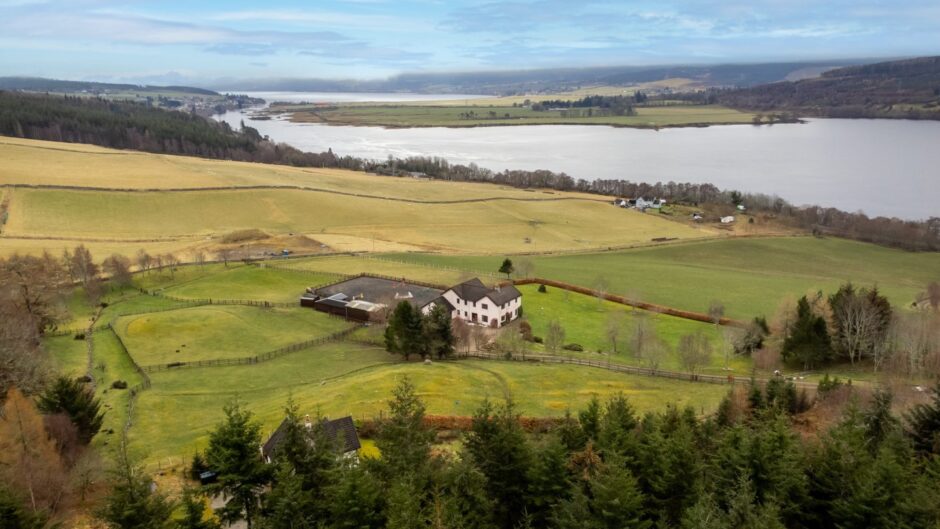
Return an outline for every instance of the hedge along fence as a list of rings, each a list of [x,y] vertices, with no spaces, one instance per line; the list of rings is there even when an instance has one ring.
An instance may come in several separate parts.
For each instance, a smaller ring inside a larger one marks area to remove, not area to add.
[[[716,320],[707,314],[695,312],[629,299],[625,297],[554,280],[538,278],[527,278],[511,281],[515,285],[521,285],[536,284],[549,286],[577,293],[601,298],[608,301],[649,311],[668,315],[690,320],[714,324]],[[721,325],[743,328],[747,328],[747,323],[722,316],[717,323]]]
[[[144,373],[149,373],[188,368],[213,367],[254,364],[272,360],[282,356],[315,346],[343,340],[363,325],[355,325],[344,330],[328,335],[292,344],[254,356],[228,359],[202,360],[187,362],[174,362],[170,363],[144,366],[139,368]]]

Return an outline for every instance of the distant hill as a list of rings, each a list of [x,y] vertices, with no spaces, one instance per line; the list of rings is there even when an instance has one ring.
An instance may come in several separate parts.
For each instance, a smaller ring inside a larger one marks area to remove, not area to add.
[[[770,112],[785,111],[803,115],[823,117],[940,119],[940,56],[936,56],[845,67],[824,72],[815,78],[766,84],[742,89],[721,92],[716,96],[719,103],[739,109]]]
[[[132,92],[149,93],[178,93],[207,96],[219,96],[220,94],[214,91],[200,88],[184,86],[162,86],[108,83],[61,80],[32,77],[0,77],[0,90],[9,90],[39,92],[66,93],[79,93],[83,92],[94,93]]]
[[[542,69],[507,71],[452,72],[434,73],[405,73],[382,80],[279,79],[234,81],[221,88],[239,90],[336,91],[447,93],[466,93],[503,95],[516,93],[561,91],[591,85],[630,85],[676,78],[690,79],[701,87],[746,87],[783,80],[795,72],[817,70],[864,63],[864,59],[819,62],[793,62],[781,63],[668,66],[628,66]]]

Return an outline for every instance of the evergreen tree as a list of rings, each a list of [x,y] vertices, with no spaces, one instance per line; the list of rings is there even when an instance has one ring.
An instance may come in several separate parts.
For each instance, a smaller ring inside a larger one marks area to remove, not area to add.
[[[874,392],[870,406],[863,415],[866,439],[871,451],[878,450],[884,440],[889,436],[899,431],[900,423],[892,413],[891,408],[893,397],[890,391],[878,388]]]
[[[419,529],[426,526],[428,515],[423,511],[421,491],[412,478],[403,478],[395,481],[388,490],[387,519],[386,529]]]
[[[441,477],[441,487],[443,494],[443,516],[448,522],[447,529],[454,527],[464,529],[490,529],[494,528],[493,515],[493,502],[488,495],[486,477],[466,458],[460,458],[445,469]]]
[[[289,464],[282,462],[278,467],[274,477],[274,483],[270,491],[264,497],[263,515],[264,519],[263,528],[268,529],[314,529],[318,527],[317,522],[319,518],[314,505],[314,499],[309,491],[305,491],[303,485],[304,478],[295,472]]]
[[[645,494],[647,502],[645,508],[651,518],[673,525],[678,523],[683,513],[690,505],[695,503],[696,495],[701,492],[700,485],[703,468],[701,457],[696,447],[695,431],[684,420],[677,421],[673,427],[662,418],[651,415],[644,419],[640,432],[639,456],[637,462],[631,467],[637,476],[641,491]]]
[[[797,308],[797,318],[784,340],[782,351],[783,361],[807,369],[824,364],[830,360],[832,353],[830,340],[825,319],[814,312],[806,296],[802,296],[798,301]]]
[[[100,429],[103,422],[104,415],[100,410],[101,403],[95,396],[93,391],[76,379],[60,376],[53,383],[39,398],[38,407],[45,414],[65,413],[76,427],[81,443],[88,444]]]
[[[428,315],[422,319],[423,327],[424,341],[426,344],[426,350],[428,355],[435,356],[439,359],[443,359],[450,356],[454,353],[454,345],[456,341],[452,326],[452,321],[449,313],[445,307],[439,305],[435,305]]]
[[[583,448],[588,439],[579,421],[573,418],[570,410],[566,409],[563,421],[557,430],[559,438],[568,451],[575,451]]]
[[[633,432],[638,423],[634,409],[625,396],[621,393],[611,397],[605,405],[603,414],[601,418],[598,445],[604,452],[618,455],[630,459],[635,457],[636,447],[636,437]]]
[[[527,512],[530,517],[530,524],[534,527],[546,527],[551,516],[552,510],[555,504],[570,497],[571,478],[568,466],[569,454],[564,444],[555,436],[550,436],[535,452],[534,460],[529,472],[529,487],[527,493]]]
[[[931,391],[931,402],[916,404],[909,410],[905,416],[908,432],[915,448],[922,453],[940,455],[940,382]]]
[[[581,428],[588,440],[598,440],[600,432],[601,418],[601,405],[599,400],[596,395],[592,395],[592,397],[588,404],[586,409],[579,412],[578,417]]]
[[[45,517],[26,508],[20,499],[9,490],[5,484],[0,484],[0,529],[42,529],[47,526]]]
[[[381,423],[376,443],[382,455],[381,461],[387,468],[389,475],[399,478],[421,472],[425,469],[430,458],[431,445],[434,439],[434,433],[424,425],[425,406],[416,393],[415,387],[409,378],[405,376],[393,391],[394,398],[388,401],[389,418]]]
[[[598,526],[607,529],[626,529],[630,528],[643,529],[650,526],[650,521],[642,519],[644,498],[638,487],[636,479],[618,458],[612,458],[596,478],[590,482],[590,489],[592,498],[590,504],[594,518],[599,522]]]
[[[297,406],[289,399],[285,412],[284,433],[274,457],[276,462],[282,466],[286,466],[287,471],[299,480],[298,485],[303,494],[293,506],[305,519],[319,519],[324,517],[327,510],[324,488],[337,464],[340,453],[335,440],[330,438],[325,432],[322,419],[318,416],[308,424],[299,415]],[[275,479],[275,490],[279,484],[278,479],[287,473],[279,472]],[[295,485],[293,478],[286,486],[288,491]]]
[[[499,273],[507,274],[507,279],[509,279],[511,275],[515,270],[512,260],[506,257],[502,263],[499,269]]]
[[[328,492],[330,510],[328,527],[332,529],[349,529],[380,528],[385,527],[386,520],[384,515],[385,507],[385,493],[379,481],[361,465],[348,464],[341,467],[337,472],[329,487]]]
[[[206,461],[211,468],[218,473],[218,483],[211,485],[210,490],[223,493],[227,499],[226,505],[216,511],[223,523],[232,523],[239,520],[245,520],[249,529],[253,526],[258,511],[260,490],[270,479],[270,470],[260,458],[261,434],[261,426],[253,420],[252,413],[245,411],[237,401],[224,406],[225,419],[210,435],[208,448],[205,453]]]
[[[114,474],[111,491],[104,506],[97,512],[97,516],[113,529],[169,529],[171,525],[171,517],[174,507],[173,503],[160,493],[151,491],[152,479],[138,466],[132,462],[126,450],[126,445],[122,444],[118,452],[117,464]]]
[[[176,529],[220,529],[219,524],[213,519],[206,519],[205,514],[206,508],[206,504],[203,498],[194,490],[190,488],[186,488],[183,492],[181,502],[182,517],[176,521]]]
[[[400,354],[407,360],[414,354],[424,356],[428,353],[425,338],[422,313],[406,301],[401,301],[394,309],[385,331],[385,341],[386,349],[392,353]]]
[[[474,415],[471,430],[466,438],[465,447],[474,464],[486,478],[487,488],[494,502],[494,518],[497,526],[503,529],[512,529],[521,519],[525,505],[525,494],[529,486],[529,471],[532,459],[531,450],[526,435],[519,424],[511,401],[496,407],[486,399]]]

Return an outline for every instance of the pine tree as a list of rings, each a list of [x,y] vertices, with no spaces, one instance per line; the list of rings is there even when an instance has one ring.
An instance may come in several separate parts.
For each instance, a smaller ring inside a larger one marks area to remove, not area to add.
[[[254,421],[251,412],[243,409],[237,401],[224,406],[225,419],[210,435],[208,448],[205,453],[206,461],[211,468],[218,473],[218,482],[212,485],[210,490],[223,493],[227,498],[226,504],[216,512],[224,524],[244,519],[249,529],[253,526],[257,514],[261,487],[269,481],[271,471],[260,458],[261,432],[260,424]]]
[[[493,529],[493,502],[488,494],[486,478],[467,458],[460,458],[445,469],[441,478],[443,498],[444,519],[448,521],[447,529],[454,527],[465,529]]]
[[[611,458],[598,476],[590,482],[591,499],[590,504],[593,517],[599,522],[599,526],[608,529],[643,529],[650,526],[650,521],[642,519],[644,498],[638,487],[636,479],[630,471],[626,469],[622,461],[617,458]]]
[[[295,472],[289,464],[282,462],[278,467],[275,475],[274,484],[264,499],[264,529],[314,529],[318,527],[318,518],[311,506],[313,499],[309,493],[303,489],[303,477]]]
[[[931,402],[914,405],[905,415],[908,432],[916,449],[923,453],[940,455],[940,382],[931,391]]]
[[[425,406],[416,393],[415,387],[409,378],[405,377],[393,391],[394,398],[388,401],[389,418],[382,422],[376,442],[382,456],[382,463],[387,467],[389,476],[402,477],[423,471],[429,461],[431,445],[434,439],[434,433],[428,429],[424,423]]]
[[[568,467],[569,455],[566,446],[556,437],[552,436],[535,451],[534,460],[529,472],[529,487],[527,493],[527,511],[531,519],[531,524],[536,527],[545,527],[550,518],[552,510],[555,504],[566,499],[570,496],[571,482],[571,475]]]
[[[45,414],[65,413],[76,427],[82,443],[88,444],[101,428],[103,421],[104,415],[100,410],[101,403],[95,396],[93,391],[76,379],[60,376],[53,383],[39,398],[38,407]]]
[[[413,308],[411,304],[406,301],[402,301],[394,308],[384,335],[386,348],[391,353],[401,354],[407,361],[412,354],[425,356],[427,352],[427,344],[425,338],[422,314],[420,310]]]
[[[123,442],[118,452],[117,466],[114,472],[111,491],[104,506],[96,514],[112,529],[168,529],[172,526],[171,517],[174,507],[173,503],[160,493],[151,491],[152,480],[130,458]]]
[[[176,521],[176,529],[220,529],[219,524],[213,519],[206,519],[205,515],[206,507],[206,502],[194,489],[186,488],[183,492],[180,506],[183,513],[183,517]]]
[[[825,364],[832,356],[831,344],[825,319],[814,312],[806,296],[802,296],[798,301],[797,308],[797,318],[784,340],[782,351],[782,358],[788,363],[800,366],[805,369]]]
[[[507,279],[509,279],[511,275],[515,270],[512,260],[506,257],[502,263],[498,271],[502,273],[507,275]]]
[[[603,414],[601,419],[598,445],[604,452],[618,455],[629,459],[635,457],[636,441],[634,430],[638,424],[635,414],[635,410],[623,394],[617,394],[609,399],[605,405]]]
[[[505,529],[512,529],[520,521],[525,505],[525,494],[529,486],[529,471],[532,459],[531,450],[527,438],[520,425],[511,401],[499,406],[493,406],[487,399],[479,408],[473,418],[471,432],[466,436],[465,447],[474,464],[486,478],[487,488],[494,502],[494,518],[498,527]]]
[[[443,306],[435,305],[428,315],[422,319],[424,340],[426,344],[427,354],[442,359],[453,355],[454,351],[455,338],[452,326],[452,321],[448,312]]]
[[[386,529],[419,529],[426,526],[427,516],[423,508],[421,490],[416,485],[412,478],[397,479],[388,490],[387,519]]]
[[[581,428],[588,439],[596,441],[599,437],[600,432],[601,410],[601,405],[596,395],[592,395],[592,397],[588,404],[587,408],[579,413],[578,417]]]
[[[378,480],[361,465],[346,464],[338,469],[328,489],[330,528],[343,529],[385,528],[385,503],[384,498],[386,494]]]

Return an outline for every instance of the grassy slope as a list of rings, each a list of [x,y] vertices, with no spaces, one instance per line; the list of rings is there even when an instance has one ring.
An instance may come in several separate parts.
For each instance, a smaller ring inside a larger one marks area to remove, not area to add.
[[[41,235],[65,237],[104,237],[141,240],[216,235],[246,228],[258,228],[277,233],[302,232],[317,238],[326,233],[354,236],[366,241],[372,238],[420,246],[425,248],[461,253],[539,251],[594,248],[645,242],[656,237],[694,238],[706,235],[702,230],[641,213],[619,209],[598,201],[507,202],[503,201],[450,204],[415,204],[349,197],[339,199],[331,194],[281,190],[172,193],[125,193],[18,189],[14,195],[7,230],[8,235]],[[147,245],[135,242],[128,244],[132,249]]]
[[[330,274],[304,274],[291,271],[268,268],[263,269],[255,266],[237,266],[227,270],[223,270],[192,281],[165,289],[166,294],[186,299],[231,299],[282,302],[295,302],[307,287],[323,284],[335,280],[338,276]]]
[[[585,353],[558,352],[564,355],[573,355],[593,360],[639,366],[646,365],[643,359],[637,356],[628,343],[638,318],[648,318],[657,335],[666,344],[666,351],[661,360],[659,367],[665,370],[683,371],[676,349],[681,336],[698,332],[704,333],[711,341],[713,348],[711,360],[704,372],[719,374],[725,374],[721,332],[712,325],[664,315],[651,314],[645,311],[638,311],[613,303],[586,296],[551,288],[545,293],[538,293],[536,285],[527,285],[519,288],[523,295],[526,318],[532,326],[534,335],[545,338],[549,322],[557,320],[565,330],[565,343],[577,343],[584,347]],[[735,373],[744,374],[751,370],[750,358],[731,358],[729,365]],[[619,333],[616,353],[607,334],[608,325],[611,321],[616,323]],[[536,351],[544,351],[543,347],[535,346]]]
[[[728,316],[747,318],[762,314],[771,316],[784,298],[797,296],[820,289],[831,293],[843,280],[866,286],[877,285],[896,305],[907,306],[929,281],[940,279],[940,255],[932,253],[912,253],[840,239],[776,238],[727,240],[628,250],[620,252],[530,258],[535,267],[534,275],[590,286],[601,276],[611,284],[610,292],[630,295],[648,301],[695,311],[706,310],[711,300],[720,300],[725,304]],[[412,254],[392,257],[427,264],[435,264],[479,270],[496,270],[501,260],[494,257],[467,257]]]
[[[300,342],[339,331],[348,325],[343,321],[305,308],[279,309],[266,309],[238,306],[204,306],[157,313],[122,317],[117,320],[115,328],[138,363],[142,365],[160,364],[174,362],[248,357],[294,343]]]
[[[186,457],[205,445],[208,431],[222,418],[222,406],[235,397],[242,399],[264,424],[266,434],[270,433],[283,416],[283,406],[290,395],[304,412],[334,417],[351,413],[356,419],[371,418],[384,410],[392,389],[402,376],[410,376],[428,407],[428,413],[470,415],[484,398],[513,397],[521,413],[532,416],[559,416],[567,408],[582,408],[592,395],[604,396],[623,391],[640,411],[662,408],[667,401],[694,405],[697,411],[712,411],[725,391],[725,387],[627,376],[593,369],[568,366],[542,366],[511,363],[467,361],[425,364],[393,362],[393,358],[380,349],[352,344],[335,344],[296,353],[264,364],[160,373],[153,376],[154,388],[142,394],[137,407],[138,417],[147,417],[146,421],[139,420],[132,431],[134,446],[148,452],[151,460]],[[168,424],[186,424],[188,428],[167,428]]]
[[[291,114],[290,120],[302,122],[324,122],[329,124],[396,127],[458,127],[560,124],[625,126],[630,127],[651,127],[747,123],[752,122],[753,114],[716,106],[690,106],[638,108],[635,116],[562,117],[561,111],[534,111],[526,107],[498,106],[423,106],[411,105],[387,106],[350,106],[346,105],[327,110],[302,111]],[[471,112],[478,116],[470,119],[460,119],[460,114]],[[495,112],[498,119],[489,118],[489,112]]]

